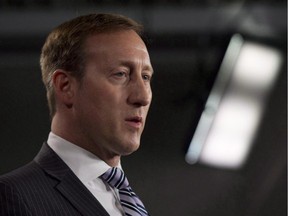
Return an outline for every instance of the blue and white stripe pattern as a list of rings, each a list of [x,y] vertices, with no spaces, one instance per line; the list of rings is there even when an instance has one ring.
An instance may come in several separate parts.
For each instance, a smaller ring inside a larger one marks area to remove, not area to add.
[[[118,168],[114,167],[113,167],[101,176],[101,178],[111,186],[116,188],[119,190],[120,200],[122,206],[126,214],[126,216],[148,216],[148,213],[145,208],[142,202],[136,194],[134,193],[129,185],[129,183],[122,170]]]

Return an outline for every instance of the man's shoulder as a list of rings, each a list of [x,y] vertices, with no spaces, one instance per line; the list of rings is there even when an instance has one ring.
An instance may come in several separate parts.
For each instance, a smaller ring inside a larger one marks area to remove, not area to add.
[[[36,177],[44,173],[43,172],[39,165],[34,161],[31,161],[31,162],[23,166],[9,172],[2,175],[0,175],[0,184],[4,184],[14,186],[19,186],[32,181],[36,179],[38,178]]]

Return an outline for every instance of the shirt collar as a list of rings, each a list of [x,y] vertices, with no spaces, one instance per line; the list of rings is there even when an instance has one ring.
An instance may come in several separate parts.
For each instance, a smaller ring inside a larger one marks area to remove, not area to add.
[[[52,132],[50,132],[48,138],[47,143],[68,166],[74,173],[84,184],[95,179],[99,177],[107,171],[111,167],[98,157],[90,152],[58,136]],[[116,166],[122,169],[120,163]]]

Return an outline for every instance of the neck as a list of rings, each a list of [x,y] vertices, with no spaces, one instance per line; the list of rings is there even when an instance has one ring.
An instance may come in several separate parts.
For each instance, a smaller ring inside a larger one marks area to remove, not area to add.
[[[89,140],[85,135],[75,128],[75,124],[69,120],[70,121],[65,121],[65,119],[70,119],[72,118],[65,118],[61,117],[56,113],[52,120],[51,125],[51,131],[58,136],[90,152],[98,157],[110,166],[115,167],[119,165],[121,156],[112,152],[107,151],[107,150],[100,147],[96,143],[92,143],[94,142]]]

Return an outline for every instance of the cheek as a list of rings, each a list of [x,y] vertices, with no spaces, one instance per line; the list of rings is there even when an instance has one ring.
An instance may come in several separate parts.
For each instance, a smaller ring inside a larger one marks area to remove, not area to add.
[[[100,78],[95,81],[91,80],[85,80],[82,87],[79,91],[77,95],[77,99],[78,111],[82,112],[85,116],[85,111],[87,116],[92,118],[96,118],[100,120],[113,118],[120,113],[125,109],[125,93],[122,88],[117,88],[117,86],[112,85],[108,80]]]
[[[100,90],[93,92],[91,92],[85,96],[84,94],[83,97],[86,97],[83,102],[84,106],[82,106],[82,111],[85,115],[85,111],[87,113],[87,117],[92,119],[88,119],[88,121],[93,120],[98,121],[102,123],[106,121],[107,124],[111,124],[111,122],[115,121],[115,119],[122,115],[123,109],[123,100],[120,94],[109,89],[104,90]]]

